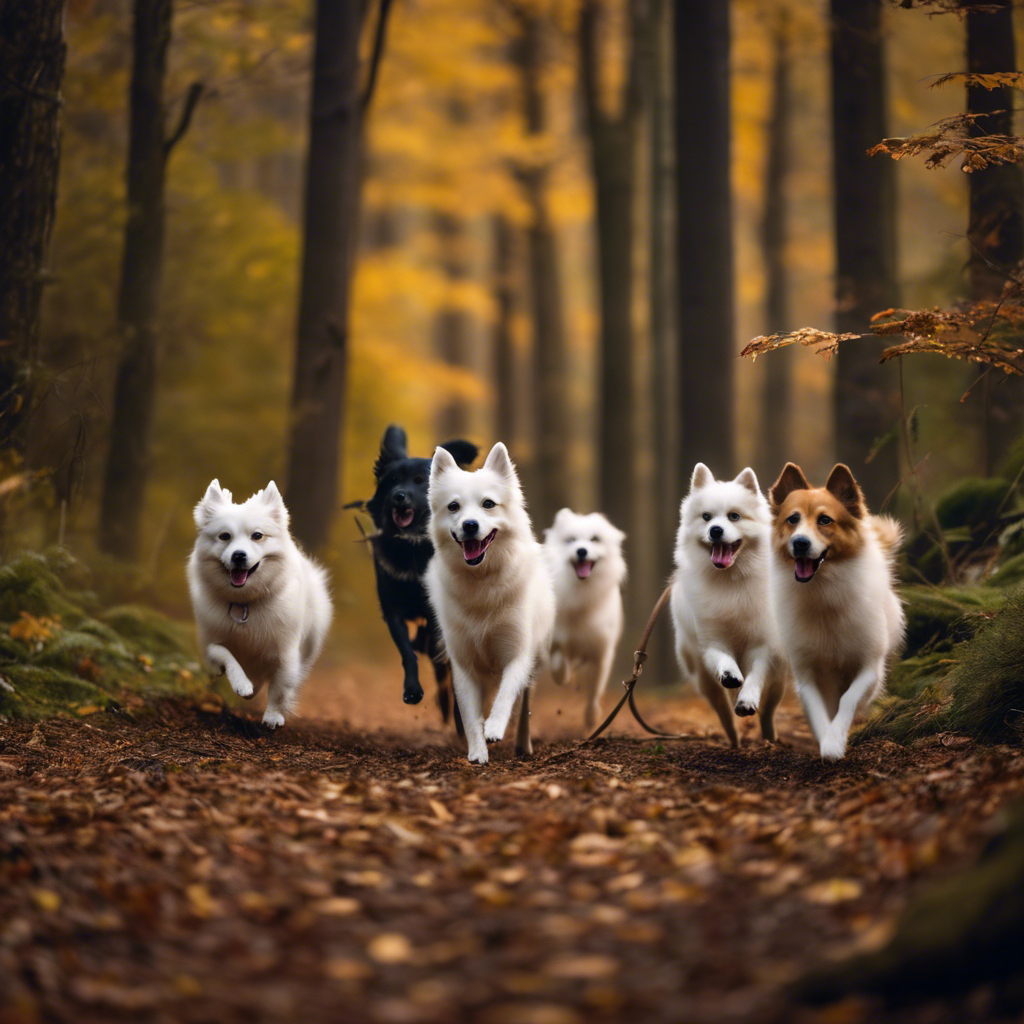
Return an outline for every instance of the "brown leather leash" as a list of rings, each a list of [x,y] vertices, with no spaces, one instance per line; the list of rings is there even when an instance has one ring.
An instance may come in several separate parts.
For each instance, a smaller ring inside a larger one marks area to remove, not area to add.
[[[612,723],[624,705],[628,702],[633,716],[642,728],[651,735],[672,739],[685,739],[685,735],[666,732],[650,726],[640,714],[635,703],[634,690],[648,656],[646,648],[657,619],[670,598],[671,584],[663,591],[652,611],[634,656],[633,672],[631,678],[622,682],[626,691],[615,707],[600,726],[580,743],[586,744],[600,736]]]

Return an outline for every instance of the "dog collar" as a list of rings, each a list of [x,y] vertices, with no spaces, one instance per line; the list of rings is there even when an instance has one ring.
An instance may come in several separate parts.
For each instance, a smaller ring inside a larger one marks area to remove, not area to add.
[[[229,616],[237,623],[244,623],[248,620],[249,614],[249,605],[231,602],[228,607]]]

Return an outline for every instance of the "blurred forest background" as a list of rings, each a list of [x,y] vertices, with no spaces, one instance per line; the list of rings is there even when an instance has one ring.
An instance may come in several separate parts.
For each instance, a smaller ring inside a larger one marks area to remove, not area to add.
[[[372,494],[372,466],[385,425],[403,423],[416,455],[453,436],[508,444],[520,468],[538,532],[562,505],[603,510],[626,531],[634,633],[668,577],[679,503],[697,458],[723,477],[750,463],[766,487],[789,458],[819,481],[839,456],[863,479],[872,507],[908,512],[910,471],[916,493],[934,498],[958,479],[999,471],[1012,480],[1017,390],[963,362],[920,358],[878,366],[883,339],[847,341],[830,361],[799,345],[754,361],[738,357],[747,340],[808,325],[866,335],[873,313],[997,299],[1024,250],[1020,169],[1013,163],[963,174],[961,156],[932,162],[867,155],[867,148],[972,110],[1013,108],[1012,80],[932,87],[945,72],[1013,72],[1022,16],[1009,3],[753,0],[671,4],[664,0],[386,0],[316,5],[304,0],[45,0],[0,4],[5,61],[37,61],[33,89],[2,83],[4,132],[32,113],[35,196],[0,188],[5,254],[0,532],[5,553],[61,541],[102,574],[173,613],[188,614],[183,564],[194,537],[191,509],[212,477],[244,497],[274,478],[283,486],[299,537],[331,566],[338,609],[336,639],[347,655],[372,658],[390,649],[375,606],[370,556],[344,503]],[[1,171],[12,176],[18,167],[8,134]],[[34,248],[9,244],[35,223]]]

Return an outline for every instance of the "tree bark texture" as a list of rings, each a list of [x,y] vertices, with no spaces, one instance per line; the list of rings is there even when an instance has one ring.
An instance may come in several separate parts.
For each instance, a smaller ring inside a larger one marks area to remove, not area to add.
[[[733,385],[735,354],[734,284],[730,163],[730,20],[728,3],[676,3],[674,31],[677,177],[677,299],[679,343],[678,391],[681,419],[681,468],[686,480],[697,460],[707,463],[717,478],[732,476],[734,459]]]
[[[33,381],[38,358],[39,316],[47,252],[55,214],[60,150],[60,94],[66,51],[63,28],[64,0],[37,0],[33,3],[8,1],[0,4],[0,155],[0,339],[5,343],[0,350],[0,450],[25,448],[22,427],[31,405]]]
[[[579,29],[581,77],[595,195],[596,245],[600,315],[600,392],[598,442],[598,488],[600,509],[636,543],[637,442],[634,419],[634,393],[636,378],[633,319],[635,218],[639,144],[643,107],[643,80],[639,57],[641,12],[646,0],[629,0],[629,51],[625,89],[616,112],[609,112],[601,94],[600,71],[602,64],[601,32],[606,0],[582,0]]]
[[[173,0],[135,0],[133,26],[133,63],[129,99],[129,148],[127,172],[127,215],[118,299],[118,326],[123,345],[117,373],[109,449],[104,480],[98,538],[101,549],[121,559],[136,560],[139,556],[146,485],[150,468],[150,442],[157,377],[158,345],[157,319],[162,275],[164,223],[164,188],[167,152],[163,93],[173,14]]]
[[[494,421],[494,436],[514,450],[517,437],[516,396],[516,363],[512,323],[515,312],[514,259],[515,248],[513,227],[503,214],[495,214],[491,221],[491,233],[493,256],[492,275],[492,290],[495,306],[495,318],[493,330],[495,406]]]
[[[878,365],[883,342],[869,333],[871,315],[898,303],[896,256],[895,165],[889,158],[868,157],[867,150],[887,135],[886,92],[881,0],[831,0],[832,105],[836,260],[836,331],[867,335],[859,340],[841,344],[836,360],[834,407],[837,458],[850,466],[865,493],[870,507],[875,510],[899,481],[898,444],[889,442],[867,461],[874,444],[898,424],[900,415],[895,367]]]
[[[350,292],[357,243],[362,138],[359,45],[364,5],[353,0],[317,0],[315,18],[315,43],[304,208],[303,248],[296,353],[288,446],[287,495],[294,534],[310,549],[323,549],[328,539],[337,501],[349,335]]]
[[[1009,274],[1024,257],[1024,174],[1018,164],[1003,164],[972,172],[969,176],[968,272],[971,299],[998,300]],[[1012,5],[1008,0],[980,2],[965,0],[967,64],[969,73],[1015,72],[1016,68]],[[987,472],[994,473],[1012,443],[1024,428],[1024,383],[994,371],[986,377],[984,445]],[[980,87],[967,87],[967,112],[988,115],[977,120],[974,131],[977,135],[1013,135],[1013,89],[1006,87],[990,90]]]
[[[573,434],[568,391],[568,359],[563,303],[562,275],[558,255],[556,230],[551,220],[547,196],[548,166],[539,163],[519,168],[518,175],[531,216],[526,233],[532,336],[532,370],[535,393],[535,446],[533,474],[537,486],[532,504],[533,520],[538,531],[548,526],[556,511],[570,504],[570,475],[568,455]],[[541,82],[545,58],[544,21],[526,5],[516,8],[518,31],[513,58],[519,73],[525,126],[528,136],[542,136],[548,127]]]
[[[467,313],[455,305],[445,304],[437,313],[434,324],[434,350],[437,356],[452,367],[469,369],[470,328]],[[450,213],[437,213],[434,219],[441,269],[452,286],[467,279],[468,275],[464,251],[465,239],[464,230],[458,219]],[[438,436],[444,439],[467,436],[471,432],[470,409],[464,397],[452,395],[441,408],[438,418]]]
[[[764,183],[764,208],[760,234],[765,270],[765,322],[761,333],[766,335],[791,329],[786,255],[787,235],[787,206],[786,185],[789,168],[790,134],[792,115],[792,102],[788,45],[788,19],[784,8],[779,8],[772,27],[772,82],[771,105],[767,129],[767,147]],[[769,483],[791,456],[793,348],[787,347],[779,350],[766,359],[761,416],[761,426],[757,445],[758,469]]]

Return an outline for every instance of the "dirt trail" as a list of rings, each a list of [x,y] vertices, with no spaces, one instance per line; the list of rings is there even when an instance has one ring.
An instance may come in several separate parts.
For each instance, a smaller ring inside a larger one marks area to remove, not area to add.
[[[0,726],[0,1024],[40,1022],[379,1022],[383,1024],[574,1024],[585,1021],[850,1021],[880,1019],[869,1004],[848,1004],[831,1016],[787,1006],[785,984],[815,962],[882,943],[913,886],[954,869],[977,850],[997,809],[1024,791],[1024,757],[1019,749],[977,747],[956,736],[938,737],[908,749],[881,740],[855,746],[844,763],[822,766],[794,707],[783,708],[778,747],[747,740],[737,752],[721,743],[702,704],[677,697],[644,701],[659,724],[695,733],[695,739],[663,743],[620,733],[582,749],[572,742],[580,704],[570,693],[542,694],[535,732],[542,738],[533,760],[517,762],[500,746],[485,769],[470,766],[427,709],[404,708],[393,680],[326,666],[307,691],[304,709],[333,717],[267,735],[252,721],[203,705],[171,702],[42,723]],[[954,1019],[924,1010],[901,1021]],[[976,1011],[959,1007],[955,1019],[970,1020]]]

